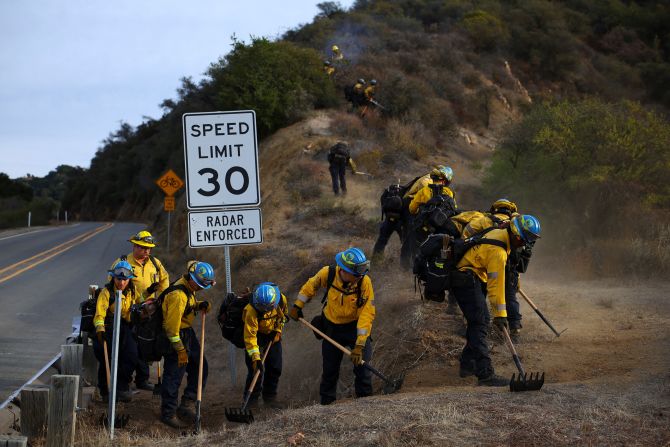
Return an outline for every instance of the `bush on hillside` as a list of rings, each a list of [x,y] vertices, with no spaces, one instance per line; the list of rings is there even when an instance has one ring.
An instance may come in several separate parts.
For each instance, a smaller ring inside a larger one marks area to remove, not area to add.
[[[664,118],[634,102],[605,103],[595,99],[587,99],[577,102],[567,101],[536,106],[509,133],[497,149],[485,183],[491,197],[508,196],[519,204],[521,209],[546,218],[551,234],[561,234],[565,246],[584,245],[585,241],[603,237],[622,236],[628,232],[644,237],[652,236],[651,225],[647,226],[641,222],[653,222],[655,212],[670,212],[670,186],[667,181],[670,176],[670,125]]]
[[[216,106],[222,110],[235,110],[250,109],[255,111],[260,137],[266,136],[280,128],[292,123],[303,117],[310,109],[330,106],[336,103],[335,90],[331,80],[323,74],[321,58],[318,53],[310,49],[300,48],[289,42],[272,42],[263,38],[255,38],[249,45],[233,40],[233,50],[218,63],[211,66],[207,73],[212,79],[216,93]]]

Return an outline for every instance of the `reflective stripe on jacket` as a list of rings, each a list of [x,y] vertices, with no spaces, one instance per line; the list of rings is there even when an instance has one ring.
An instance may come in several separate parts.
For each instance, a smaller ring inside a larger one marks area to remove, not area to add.
[[[373,321],[375,317],[374,295],[371,278],[367,274],[361,278],[361,298],[365,301],[361,307],[357,307],[357,299],[358,295],[356,283],[349,283],[346,287],[340,276],[341,267],[337,266],[335,276],[331,288],[329,289],[324,314],[329,321],[336,324],[344,324],[357,321],[357,337],[356,344],[364,344],[371,331]],[[319,289],[327,287],[328,271],[330,267],[325,266],[314,276],[309,279],[302,287],[294,304],[301,308],[314,297]]]
[[[253,360],[256,353],[260,359],[260,352],[257,337],[258,333],[269,335],[274,332],[282,332],[288,312],[287,307],[287,299],[282,293],[280,303],[277,309],[275,309],[262,315],[259,321],[257,310],[249,303],[243,310],[243,314],[242,319],[244,323],[244,342],[248,354]]]
[[[109,289],[105,286],[100,292],[97,299],[95,316],[93,321],[97,331],[104,331],[105,317],[114,315],[116,307],[116,301],[110,305],[110,294]],[[132,294],[132,288],[130,284],[123,292],[122,296],[121,317],[128,322],[130,321],[130,309],[133,304],[136,304],[136,300],[135,295]],[[113,287],[115,296],[117,291],[116,287]]]
[[[510,250],[510,243],[507,229],[498,229],[488,232],[484,238],[502,241],[507,245],[507,249],[489,244],[479,244],[468,250],[456,267],[462,271],[472,271],[483,282],[487,284],[487,296],[493,310],[495,317],[507,317],[505,295],[505,266]]]
[[[192,324],[195,317],[195,310],[200,302],[195,299],[195,292],[189,284],[186,278],[182,277],[174,284],[180,284],[185,286],[190,292],[188,295],[181,290],[177,289],[169,293],[164,297],[162,306],[163,318],[163,327],[169,340],[173,343],[181,341],[179,334],[180,329],[192,328]],[[185,313],[188,303],[189,312]]]

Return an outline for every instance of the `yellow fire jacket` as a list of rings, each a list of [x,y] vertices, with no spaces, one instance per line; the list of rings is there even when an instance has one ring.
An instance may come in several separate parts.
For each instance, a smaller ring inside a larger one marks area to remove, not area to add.
[[[157,270],[151,260],[147,258],[143,265],[130,253],[126,259],[133,268],[133,274],[136,276],[132,280],[138,295],[138,299],[140,303],[149,298],[157,298],[163,290],[169,286],[169,274],[159,260],[154,257],[158,268]],[[160,284],[152,296],[148,296],[147,289],[154,281]],[[109,269],[111,270],[121,259],[117,258]],[[111,280],[111,276],[108,276],[108,281]]]
[[[374,293],[370,277],[366,275],[361,278],[361,297],[364,303],[361,307],[357,307],[357,299],[358,295],[356,283],[349,283],[345,285],[340,276],[340,267],[336,265],[336,273],[331,288],[329,289],[324,314],[329,321],[335,324],[344,324],[357,321],[357,336],[356,345],[364,345],[371,332],[372,324],[375,316]],[[314,297],[319,289],[327,286],[328,272],[330,267],[326,266],[321,269],[303,285],[294,304],[301,309]]]
[[[433,196],[432,190],[429,185],[426,185],[416,193],[409,205],[409,210],[411,214],[417,214],[420,206],[428,202]],[[456,204],[455,196],[452,190],[447,186],[443,186],[442,191],[444,195],[447,195],[453,199],[454,199],[454,204]]]
[[[110,305],[110,290],[105,286],[100,292],[97,299],[95,316],[93,321],[96,328],[96,332],[104,331],[105,319],[109,313],[111,315],[115,314],[116,305],[116,301]],[[130,284],[122,293],[121,316],[126,321],[130,321],[130,307],[137,302],[136,297]],[[114,294],[115,296],[117,290],[113,285]]]
[[[195,293],[184,276],[174,283],[177,285],[184,285],[189,292],[188,294],[178,289],[169,293],[164,297],[162,306],[163,318],[163,327],[169,340],[173,343],[181,342],[179,333],[180,329],[190,328],[196,315],[196,310],[201,301],[195,300]]]
[[[260,350],[258,345],[257,336],[258,333],[265,334],[270,334],[274,332],[282,332],[288,312],[287,305],[287,298],[282,294],[278,308],[264,314],[260,318],[255,308],[250,303],[244,308],[242,317],[244,324],[244,339],[246,350],[250,357],[254,360],[260,359]]]
[[[402,198],[413,198],[419,190],[420,190],[425,186],[432,184],[432,180],[429,173],[416,180],[411,186]]]
[[[463,238],[469,237],[483,230],[493,226],[493,221],[491,218],[491,214],[487,213],[471,220],[463,229],[462,234]],[[510,217],[505,214],[500,213],[492,215],[500,220],[505,222],[510,220]],[[489,238],[488,233],[485,237]]]
[[[461,271],[471,271],[483,282],[487,284],[487,296],[493,310],[495,317],[507,317],[505,295],[505,266],[510,250],[510,243],[507,229],[495,229],[486,234],[485,238],[503,241],[506,245],[507,249],[489,244],[483,244],[477,245],[467,251],[465,255],[457,265],[457,269]]]

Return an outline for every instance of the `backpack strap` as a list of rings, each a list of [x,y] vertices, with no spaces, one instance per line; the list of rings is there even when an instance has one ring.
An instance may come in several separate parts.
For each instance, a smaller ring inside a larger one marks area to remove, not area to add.
[[[170,293],[176,290],[180,290],[186,294],[188,299],[190,292],[187,287],[182,284],[177,284],[173,283],[161,293],[157,299],[159,306],[162,306],[165,296]],[[185,307],[184,315],[188,315],[193,311],[193,307],[189,304],[191,300],[187,299],[186,309]]]
[[[149,255],[149,258],[152,263],[153,264],[158,275],[160,276],[160,269],[157,262],[155,257],[151,255]]]
[[[331,287],[335,287],[335,289],[343,293],[346,293],[346,291],[342,290],[335,286],[333,284],[336,272],[336,266],[331,265],[329,267],[326,290],[322,299],[321,302],[323,305],[322,311],[326,307],[328,294]],[[358,281],[356,289],[357,298],[356,305],[359,308],[363,306],[367,300],[363,299],[362,294],[362,279]]]

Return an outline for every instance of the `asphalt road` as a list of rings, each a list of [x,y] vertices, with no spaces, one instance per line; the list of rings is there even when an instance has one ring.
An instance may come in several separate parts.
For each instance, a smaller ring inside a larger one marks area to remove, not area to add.
[[[4,401],[11,393],[25,382],[60,351],[60,346],[72,332],[72,319],[79,314],[79,303],[87,298],[89,284],[103,285],[106,281],[107,271],[114,259],[132,250],[127,238],[145,227],[141,224],[123,223],[108,224],[97,222],[86,222],[78,224],[38,230],[34,232],[15,235],[0,233],[0,402]]]

